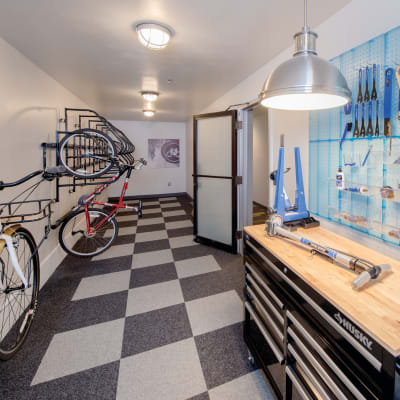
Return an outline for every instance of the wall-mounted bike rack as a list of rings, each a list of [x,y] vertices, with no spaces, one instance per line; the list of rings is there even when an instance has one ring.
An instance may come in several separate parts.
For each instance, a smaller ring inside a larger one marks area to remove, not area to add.
[[[56,139],[55,143],[41,143],[43,155],[43,169],[46,169],[47,163],[47,150],[56,150],[56,165],[58,166],[62,164],[60,160],[60,145],[67,136],[80,131],[90,130],[93,132],[100,132],[108,137],[112,142],[116,152],[115,156],[118,161],[124,164],[132,165],[135,161],[133,155],[135,147],[123,132],[102,116],[95,111],[89,109],[65,108],[64,113],[64,118],[59,121],[64,123],[65,130],[56,132]],[[67,146],[63,146],[63,158],[73,170],[82,166],[82,170],[90,168],[93,174],[95,174],[103,169],[106,162],[101,159],[101,157],[84,160],[84,165],[82,159],[82,152],[88,149],[95,149],[100,155],[103,149],[105,152],[105,147],[88,134],[75,137]],[[67,173],[60,177],[56,177],[56,201],[59,201],[60,195],[60,188],[69,188],[70,192],[75,192],[77,187],[104,184],[114,175],[118,172],[118,168],[113,166],[106,171],[108,172],[95,177],[77,177]]]

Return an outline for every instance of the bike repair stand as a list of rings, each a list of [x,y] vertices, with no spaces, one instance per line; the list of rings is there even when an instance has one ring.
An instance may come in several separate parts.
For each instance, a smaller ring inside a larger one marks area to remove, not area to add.
[[[319,226],[321,223],[312,217],[306,207],[300,155],[300,151],[299,147],[294,147],[295,157],[296,181],[295,203],[292,205],[285,189],[284,184],[284,174],[290,169],[284,170],[284,147],[280,147],[279,154],[278,169],[270,175],[276,186],[274,210],[277,213],[281,215],[284,225],[288,227],[291,230],[296,229],[298,227],[309,228]]]

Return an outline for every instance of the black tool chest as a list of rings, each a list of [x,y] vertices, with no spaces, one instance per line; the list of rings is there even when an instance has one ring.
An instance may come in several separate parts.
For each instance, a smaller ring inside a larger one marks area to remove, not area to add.
[[[400,359],[395,357],[375,341],[347,316],[336,308],[309,285],[250,236],[246,233],[244,239],[244,261],[246,273],[245,298],[245,319],[244,338],[251,354],[257,363],[264,371],[277,398],[332,399],[400,399]]]

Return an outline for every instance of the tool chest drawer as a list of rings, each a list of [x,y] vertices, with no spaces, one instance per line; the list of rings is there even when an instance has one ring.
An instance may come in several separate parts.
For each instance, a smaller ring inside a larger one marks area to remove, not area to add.
[[[282,385],[282,376],[272,384],[279,399],[286,392],[286,398],[359,399],[400,399],[400,375],[396,373],[396,362],[400,365],[399,359],[388,358],[388,353],[353,321],[329,302],[249,235],[245,234],[244,241],[245,294],[246,304],[245,339],[250,351],[265,371],[269,368],[271,356],[281,363],[282,369],[281,373],[285,375],[285,385],[276,390],[278,380]],[[258,351],[261,345],[252,337],[252,331],[257,331],[264,345],[263,351]]]

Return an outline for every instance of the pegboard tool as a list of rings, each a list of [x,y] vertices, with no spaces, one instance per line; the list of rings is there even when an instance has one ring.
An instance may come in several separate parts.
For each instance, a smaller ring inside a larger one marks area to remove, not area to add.
[[[392,68],[387,68],[385,71],[385,79],[384,102],[384,132],[385,136],[389,136],[390,138],[389,150],[389,154],[391,154],[392,142],[392,132],[391,117],[392,95],[392,81],[394,69]]]
[[[396,78],[398,83],[399,89],[399,95],[398,112],[398,120],[400,120],[400,64],[398,67],[397,65],[396,72]]]
[[[376,103],[376,121],[375,132],[375,136],[379,136],[380,135],[379,120],[379,100],[377,100]]]
[[[373,85],[371,93],[371,100],[377,100],[377,96],[376,81],[377,69],[377,65],[375,64],[373,64]]]
[[[368,119],[367,134],[368,136],[372,136],[373,135],[372,118],[372,101],[369,101],[368,106]]]
[[[362,117],[361,126],[360,135],[361,137],[365,137],[366,136],[365,121],[365,103],[362,103]]]
[[[358,92],[357,103],[361,103],[363,102],[362,85],[362,68],[360,68],[359,71],[359,85]]]
[[[358,124],[358,104],[355,104],[355,124],[353,133],[353,137],[359,137],[360,135]]]
[[[366,75],[366,83],[365,87],[364,102],[368,102],[370,100],[369,87],[369,69],[367,65],[365,73]]]

